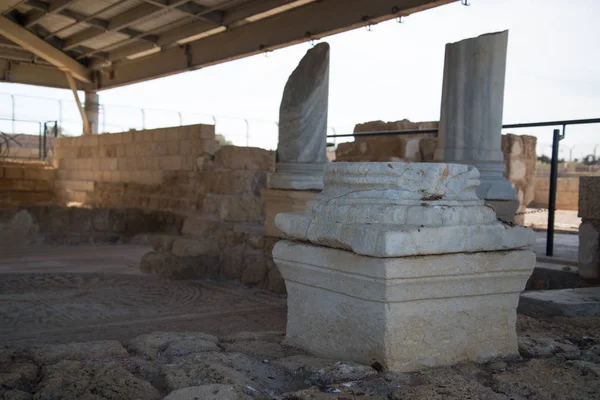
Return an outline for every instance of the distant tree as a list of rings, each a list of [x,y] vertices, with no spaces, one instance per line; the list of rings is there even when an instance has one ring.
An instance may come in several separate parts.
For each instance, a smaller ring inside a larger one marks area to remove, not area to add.
[[[542,155],[542,156],[537,157],[537,160],[542,163],[546,164],[550,164],[551,163],[551,159],[547,156],[546,155]]]
[[[233,145],[233,142],[230,141],[226,139],[224,135],[218,134],[216,134],[214,138],[218,141],[220,145],[224,146],[229,145]]]

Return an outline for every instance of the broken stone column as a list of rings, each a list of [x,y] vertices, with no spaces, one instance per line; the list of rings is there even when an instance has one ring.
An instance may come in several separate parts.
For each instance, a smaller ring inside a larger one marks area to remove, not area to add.
[[[274,216],[281,212],[295,211],[304,209],[306,202],[314,197],[323,187],[323,169],[328,161],[326,154],[327,117],[328,113],[329,63],[329,45],[323,42],[310,49],[290,76],[285,87],[280,107],[279,130],[276,171],[269,179],[269,189],[261,191],[265,207],[265,226],[267,236],[285,237],[274,224]]]
[[[582,220],[579,230],[579,249],[578,253],[579,263],[578,268],[580,276],[584,279],[600,279],[600,201],[600,177],[595,176],[579,177],[579,196],[578,215]]]
[[[500,218],[507,221],[513,221],[518,204],[516,194],[510,182],[503,175],[505,169],[501,147],[501,137],[508,31],[492,33],[446,45],[440,120],[438,142],[435,157],[437,161],[475,165],[479,171],[481,183],[476,194],[493,207]]]
[[[99,95],[95,92],[85,92],[85,101],[84,108],[88,122],[90,126],[90,130],[91,134],[99,134]]]
[[[273,251],[274,259],[285,281],[288,297],[287,342],[320,356],[369,364],[377,362],[389,370],[407,371],[462,362],[517,355],[516,328],[516,310],[521,292],[535,265],[535,253],[521,249],[536,242],[532,230],[498,221],[493,210],[475,195],[480,182],[477,169],[468,165],[436,163],[370,163],[332,163],[325,168],[324,190],[309,202],[304,213],[280,213],[276,218],[277,227],[293,240],[278,241]]]
[[[279,139],[277,153],[276,173],[270,178],[270,188],[300,190],[322,189],[323,167],[328,160],[326,154],[326,143],[328,104],[329,74],[329,45],[325,43],[320,43],[308,51],[286,83],[280,108],[279,125]]]

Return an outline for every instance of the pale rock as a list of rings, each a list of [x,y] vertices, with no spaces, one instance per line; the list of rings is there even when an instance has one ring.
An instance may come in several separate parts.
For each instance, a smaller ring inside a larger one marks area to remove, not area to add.
[[[36,363],[42,365],[55,363],[62,360],[83,360],[93,358],[101,358],[124,357],[128,355],[126,350],[117,340],[102,340],[104,341],[80,342],[65,344],[57,344],[36,346],[30,349],[31,356]]]
[[[104,363],[96,362],[62,361],[53,365],[44,367],[41,382],[36,389],[35,400],[67,399],[143,399],[152,400],[161,398],[159,392],[148,382],[138,378],[114,362]]]
[[[519,353],[523,356],[528,358],[541,357],[547,357],[555,355],[559,355],[568,359],[578,358],[580,355],[580,351],[576,345],[565,339],[551,336],[553,335],[528,332],[524,332],[519,334],[518,341]]]
[[[277,153],[277,161],[283,163],[327,163],[326,144],[329,78],[329,44],[322,42],[310,49],[290,76],[285,86],[280,107],[279,120],[279,137]]]
[[[493,210],[477,197],[476,190],[479,183],[479,174],[474,167],[459,164],[390,162],[386,163],[334,163],[327,166],[325,172],[325,189],[307,204],[306,213],[284,213],[276,215],[275,224],[287,237],[332,247],[347,249],[359,254],[377,257],[395,257],[425,254],[437,254],[514,249],[535,244],[535,238],[531,229],[499,223]]]
[[[329,78],[329,45],[325,43],[320,43],[308,51],[287,81],[281,101],[279,119],[279,135],[276,171],[269,179],[269,187],[276,189],[304,190],[313,189],[319,190],[323,187],[322,177],[323,165],[328,162],[326,150]]]
[[[274,171],[275,167],[275,152],[252,147],[223,146],[216,152],[214,161],[216,166],[220,168],[252,170]]]
[[[595,279],[600,278],[600,220],[588,220],[584,219],[579,228],[579,235],[578,268],[580,276],[585,279]]]
[[[497,357],[517,355],[516,310],[520,294],[535,265],[535,253],[525,250],[451,254],[393,258],[377,258],[358,255],[347,251],[280,240],[274,248],[274,259],[286,282],[288,298],[288,318],[285,343],[302,348],[321,357],[349,360],[370,365],[377,362],[386,368],[396,371],[412,371],[428,367],[453,364],[465,361],[480,361]]]
[[[214,349],[219,341],[217,337],[205,333],[195,332],[155,332],[153,333],[140,335],[129,341],[125,346],[132,352],[143,355],[147,357],[154,358],[158,357],[162,352],[169,348],[175,352],[189,344],[197,341],[202,349],[201,351],[208,351],[208,349]],[[170,354],[173,356],[177,354]]]
[[[508,180],[502,176],[505,168],[501,148],[501,138],[508,31],[492,33],[446,45],[439,134],[435,159],[439,161],[468,164],[476,166],[481,175],[481,184],[477,190],[478,197],[488,200],[516,200],[515,192]]]
[[[210,384],[206,385],[196,386],[179,389],[172,392],[162,400],[189,400],[193,399],[212,400],[251,400],[252,398],[244,393],[240,388],[232,385],[218,384]]]

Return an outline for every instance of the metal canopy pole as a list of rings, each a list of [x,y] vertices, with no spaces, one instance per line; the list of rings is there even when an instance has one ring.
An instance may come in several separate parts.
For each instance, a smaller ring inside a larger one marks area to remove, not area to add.
[[[559,150],[559,143],[565,136],[566,125],[562,125],[562,136],[559,129],[555,129],[553,132],[552,155],[551,164],[550,185],[548,207],[547,237],[546,256],[553,256],[554,232],[554,226],[556,202],[558,156]]]

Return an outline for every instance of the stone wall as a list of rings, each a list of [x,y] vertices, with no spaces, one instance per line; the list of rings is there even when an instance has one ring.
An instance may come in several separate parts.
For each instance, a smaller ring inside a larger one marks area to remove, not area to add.
[[[537,138],[533,136],[508,134],[502,136],[502,151],[504,155],[505,171],[504,175],[512,184],[516,192],[519,203],[518,213],[524,212],[529,204],[534,200],[536,184],[536,160],[537,162],[536,150]],[[524,224],[524,214],[515,216],[515,223]]]
[[[0,248],[7,245],[22,246],[34,244],[71,245],[106,243],[121,243],[130,241],[138,235],[159,234],[179,235],[183,222],[183,218],[172,213],[131,209],[117,209],[66,207],[51,205],[49,206],[31,206],[7,209],[0,209]]]
[[[335,161],[356,162],[416,161],[421,162],[430,162],[434,160],[434,154],[437,142],[437,134],[411,134],[405,135],[376,136],[361,138],[355,138],[354,142],[341,143],[337,146]],[[520,204],[517,212],[525,211],[526,207],[534,200],[536,189],[535,183],[536,155],[535,151],[537,138],[532,136],[508,134],[502,136],[502,149],[506,166],[505,177],[511,181],[517,193]],[[355,125],[354,133],[400,130],[415,130],[438,129],[438,122],[434,121],[414,123],[406,119],[393,122],[374,121]],[[524,218],[518,215],[515,222],[522,223]]]
[[[51,166],[40,162],[35,163],[27,162],[28,163],[8,162],[0,162],[0,208],[6,208],[33,205],[36,204],[51,204],[54,200],[54,187],[56,172]]]
[[[600,181],[600,177],[581,177],[579,187],[578,216],[582,218],[582,222],[579,229],[579,249],[578,253],[579,261],[579,273],[582,278],[587,279],[600,279]]]
[[[100,207],[127,207],[145,209],[182,212],[195,211],[202,200],[201,170],[220,146],[215,139],[214,126],[206,125],[191,125],[178,127],[66,138],[56,139],[54,163],[58,169],[56,189],[58,199],[65,203],[73,202]]]
[[[355,162],[414,161],[433,161],[437,134],[416,134],[414,135],[397,135],[356,138],[354,142],[340,143],[336,150],[336,161]],[[355,125],[354,133],[401,130],[412,130],[437,129],[439,122],[420,122],[414,123],[406,119],[399,121],[392,122],[374,121]]]
[[[578,210],[579,186],[579,177],[557,177],[556,204],[556,209],[563,210]],[[538,208],[547,208],[548,206],[550,183],[549,177],[540,177],[538,176],[535,181],[535,194],[534,199],[531,205]]]
[[[199,173],[204,193],[202,202],[195,213],[188,214],[183,226],[181,236],[157,237],[152,240],[154,251],[144,256],[141,265],[143,271],[154,273],[173,279],[214,278],[223,278],[237,280],[247,285],[257,287],[275,292],[284,292],[285,288],[280,275],[271,258],[272,243],[264,238],[264,208],[260,193],[266,186],[269,173],[275,170],[275,153],[261,149],[230,146],[225,146],[216,152],[212,161],[204,165],[203,171]]]

